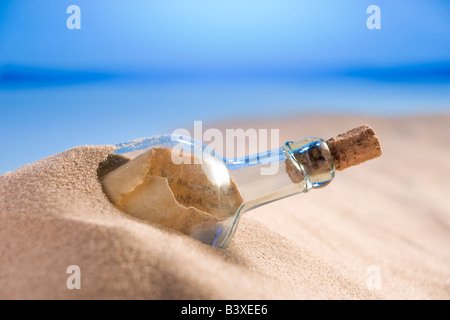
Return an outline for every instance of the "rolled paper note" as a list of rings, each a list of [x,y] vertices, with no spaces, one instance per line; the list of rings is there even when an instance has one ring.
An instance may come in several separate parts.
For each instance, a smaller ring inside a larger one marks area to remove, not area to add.
[[[230,217],[230,212],[234,214],[242,204],[243,200],[235,185],[230,179],[224,183],[219,188],[213,184],[205,171],[209,165],[195,164],[193,156],[181,156],[191,158],[176,165],[172,160],[172,150],[167,148],[154,148],[101,177],[103,190],[113,204],[121,210],[137,218],[157,223],[161,225],[187,234],[191,234],[207,227]]]

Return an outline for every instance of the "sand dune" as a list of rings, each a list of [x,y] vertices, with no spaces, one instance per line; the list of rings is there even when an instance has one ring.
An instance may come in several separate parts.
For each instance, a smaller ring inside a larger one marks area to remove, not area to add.
[[[335,181],[323,190],[315,190],[270,204],[245,214],[232,244],[225,251],[208,247],[189,237],[127,216],[114,207],[103,194],[96,172],[98,165],[113,148],[109,146],[78,147],[0,176],[0,299],[117,299],[121,298],[158,299],[450,299],[450,178],[450,116],[394,118],[337,117],[315,116],[237,124],[232,126],[281,128],[281,140],[297,140],[309,134],[327,138],[364,123],[371,124],[381,140],[384,155],[380,158],[337,174]],[[81,290],[68,290],[66,268],[77,264],[81,270]]]

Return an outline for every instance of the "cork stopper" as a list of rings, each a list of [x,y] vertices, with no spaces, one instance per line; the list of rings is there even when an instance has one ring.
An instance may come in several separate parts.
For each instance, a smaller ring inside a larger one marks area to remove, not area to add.
[[[382,152],[379,140],[374,131],[369,125],[363,125],[327,140],[327,144],[334,160],[335,169],[341,171],[347,168],[381,156]]]

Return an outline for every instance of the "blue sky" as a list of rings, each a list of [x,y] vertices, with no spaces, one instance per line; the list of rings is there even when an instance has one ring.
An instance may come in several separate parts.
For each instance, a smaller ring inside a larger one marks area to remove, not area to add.
[[[104,0],[13,0],[2,0],[0,4],[0,63],[5,64],[35,66],[62,69],[84,69],[113,72],[145,72],[174,70],[205,71],[254,70],[318,70],[343,69],[365,67],[387,67],[444,61],[448,61],[450,48],[450,30],[449,23],[450,5],[449,1],[411,0],[380,1],[352,0],[335,1],[331,0],[259,0],[255,1],[243,0],[136,0],[132,1]],[[78,4],[82,13],[82,30],[69,31],[66,27],[66,8],[71,4]],[[382,29],[374,31],[366,28],[366,8],[371,4],[378,4],[382,11]]]
[[[315,112],[388,115],[400,115],[450,112],[450,2],[443,0],[398,0],[392,1],[336,0],[238,0],[135,0],[131,1],[105,0],[1,0],[0,6],[0,149],[7,155],[0,160],[0,173],[78,145],[116,143],[134,138],[168,132],[180,126],[191,127],[194,120],[216,121],[259,116],[264,117]],[[68,30],[66,26],[66,8],[73,3],[81,8],[81,30]],[[367,30],[367,7],[373,3],[381,8],[381,30]]]

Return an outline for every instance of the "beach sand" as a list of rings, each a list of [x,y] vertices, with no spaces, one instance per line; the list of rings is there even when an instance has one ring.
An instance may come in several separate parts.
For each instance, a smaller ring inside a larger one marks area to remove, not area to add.
[[[233,123],[226,127],[280,128],[280,141],[297,140],[310,135],[328,138],[365,123],[373,127],[380,139],[384,153],[382,157],[336,174],[336,179],[328,187],[278,201],[249,212],[242,217],[239,228],[229,248],[225,250],[209,247],[189,237],[131,217],[116,209],[107,199],[97,178],[97,166],[112,150],[111,146],[78,147],[0,176],[0,299],[450,299],[450,293],[450,144],[450,116],[391,118],[329,116],[304,116],[251,122]],[[68,290],[66,284],[69,275],[66,271],[69,265],[79,265],[81,272],[81,290]]]

